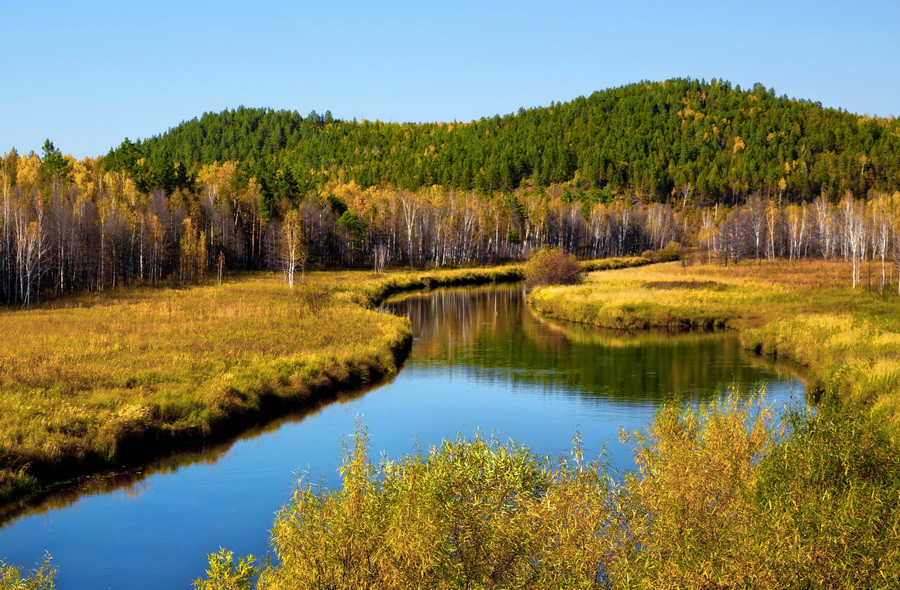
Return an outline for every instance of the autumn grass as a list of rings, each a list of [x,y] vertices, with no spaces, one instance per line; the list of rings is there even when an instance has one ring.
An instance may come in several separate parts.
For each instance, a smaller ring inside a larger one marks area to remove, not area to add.
[[[33,487],[34,480],[45,480],[57,471],[74,472],[128,458],[149,445],[164,448],[234,430],[234,423],[264,414],[270,406],[295,405],[332,386],[366,382],[374,376],[396,370],[398,355],[410,335],[406,321],[341,301],[313,282],[291,291],[276,277],[247,277],[231,283],[180,290],[132,290],[111,296],[87,297],[49,308],[0,312],[4,340],[0,344],[0,454],[3,466],[0,495],[14,496],[16,486]]]
[[[173,448],[228,435],[275,412],[309,403],[320,394],[365,383],[396,370],[411,335],[407,320],[374,311],[372,307],[391,293],[437,286],[520,280],[520,268],[512,267],[419,272],[395,271],[382,274],[358,272],[311,272],[292,291],[274,274],[239,276],[224,284],[165,290],[133,289],[61,300],[32,310],[0,310],[0,391],[0,505],[37,492],[45,483],[120,462],[148,458]]]
[[[338,291],[344,293],[343,297],[360,305],[369,306],[376,305],[389,296],[394,294],[439,287],[444,287],[516,282],[524,280],[524,264],[511,264],[501,266],[482,268],[469,268],[423,271],[392,270],[383,273],[333,272],[309,273],[310,281],[317,282],[324,279]],[[652,263],[653,259],[643,256],[633,256],[586,260],[579,262],[583,271],[588,272],[644,266]]]
[[[547,287],[532,292],[528,300],[534,309],[549,317],[620,329],[659,327],[679,329],[729,327],[737,330],[743,346],[761,353],[786,357],[806,366],[811,390],[830,394],[844,403],[868,408],[891,432],[900,433],[900,303],[895,292],[859,287],[851,289],[849,263],[826,261],[776,261],[759,264],[685,266],[675,263],[590,275],[584,285],[573,287]]]

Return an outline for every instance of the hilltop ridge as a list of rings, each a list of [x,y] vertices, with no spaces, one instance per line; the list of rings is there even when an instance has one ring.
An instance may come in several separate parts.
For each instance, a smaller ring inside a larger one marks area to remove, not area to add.
[[[596,188],[635,193],[656,201],[736,202],[753,193],[805,201],[822,194],[838,199],[847,191],[862,196],[873,190],[891,191],[900,186],[900,124],[894,118],[874,118],[822,107],[820,103],[781,96],[759,84],[748,90],[724,81],[681,78],[657,82],[642,82],[595,92],[587,97],[463,123],[394,123],[345,121],[313,112],[304,117],[295,111],[244,108],[207,113],[143,141],[125,141],[103,158],[108,169],[128,171],[145,191],[155,185],[170,189],[178,186],[173,169],[195,170],[212,162],[237,161],[270,192],[289,190],[301,193],[336,179],[364,187],[385,184],[411,190],[432,185],[489,192],[570,182],[584,191]]]

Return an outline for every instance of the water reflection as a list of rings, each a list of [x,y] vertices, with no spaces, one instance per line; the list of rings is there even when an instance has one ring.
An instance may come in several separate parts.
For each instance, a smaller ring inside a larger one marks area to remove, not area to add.
[[[143,467],[83,480],[8,518],[0,529],[0,555],[17,564],[33,564],[48,550],[59,570],[58,590],[103,589],[185,588],[206,569],[206,556],[224,546],[243,554],[265,555],[273,514],[288,501],[297,472],[309,470],[327,485],[336,486],[342,436],[353,431],[359,415],[364,415],[374,457],[383,452],[394,457],[445,438],[480,430],[522,442],[537,453],[556,455],[567,451],[576,425],[583,436],[588,453],[599,452],[606,442],[611,465],[622,470],[634,465],[630,449],[616,443],[619,430],[646,426],[661,401],[677,392],[685,399],[708,400],[733,383],[746,390],[761,382],[769,385],[768,400],[784,403],[801,384],[790,375],[742,352],[732,334],[665,334],[608,332],[542,320],[530,312],[518,287],[442,290],[386,303],[383,309],[411,317],[416,337],[409,359],[395,379],[372,390],[323,401],[319,407],[270,423],[229,442],[170,456]]]
[[[297,423],[315,414],[332,403],[349,403],[372,390],[370,386],[323,397],[311,406],[250,427],[239,435],[221,442],[207,444],[195,449],[174,452],[137,466],[123,466],[118,469],[89,475],[58,483],[37,498],[17,505],[8,505],[0,509],[0,530],[13,524],[18,518],[43,514],[66,508],[86,497],[92,496],[115,495],[129,499],[137,499],[150,488],[145,479],[157,475],[176,475],[181,469],[202,464],[212,466],[222,459],[235,445],[274,433],[287,424]],[[378,383],[375,387],[383,387],[391,383],[392,377]]]
[[[625,332],[546,320],[530,312],[520,287],[445,290],[388,301],[382,309],[409,317],[418,340],[414,343],[414,356],[418,363],[453,367],[482,382],[506,381],[544,387],[548,391],[560,389],[596,398],[599,404],[606,400],[643,405],[672,397],[708,402],[729,387],[768,382],[774,377],[790,378],[790,366],[776,367],[743,351],[732,333],[676,333],[660,331]]]

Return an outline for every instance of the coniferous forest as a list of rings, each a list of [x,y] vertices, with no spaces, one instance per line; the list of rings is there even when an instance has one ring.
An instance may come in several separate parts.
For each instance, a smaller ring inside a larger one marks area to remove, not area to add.
[[[748,90],[725,82],[676,79],[658,83],[644,82],[599,92],[570,101],[469,122],[407,124],[336,120],[332,115],[244,108],[206,114],[146,140],[124,142],[104,156],[75,161],[47,140],[41,155],[7,152],[0,168],[0,295],[5,302],[28,304],[44,296],[136,283],[192,283],[207,274],[240,269],[283,269],[461,265],[519,259],[535,248],[555,245],[583,257],[617,256],[658,249],[673,241],[697,247],[725,262],[748,257],[837,257],[899,262],[900,123],[893,119],[871,118],[781,96],[759,84]]]

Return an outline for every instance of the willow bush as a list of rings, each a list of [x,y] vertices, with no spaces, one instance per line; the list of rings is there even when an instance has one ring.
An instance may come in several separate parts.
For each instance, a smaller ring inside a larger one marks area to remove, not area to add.
[[[530,288],[543,285],[568,284],[579,284],[582,280],[582,267],[576,260],[575,256],[567,253],[559,248],[545,248],[533,252],[523,267],[523,272],[526,285]]]
[[[258,586],[266,588],[330,587],[433,588],[481,587],[485,588],[555,586],[557,581],[594,578],[598,560],[604,560],[602,547],[593,541],[608,521],[609,485],[597,469],[578,462],[553,464],[522,447],[480,437],[446,441],[426,452],[374,465],[367,458],[368,441],[364,431],[359,430],[341,468],[342,488],[328,492],[306,482],[296,491],[292,503],[279,514],[273,531],[274,549],[281,566],[263,570]]]
[[[877,433],[864,414],[836,413],[818,417],[805,410],[788,411],[780,422],[752,396],[744,399],[731,395],[704,407],[666,405],[647,429],[626,435],[636,452],[636,469],[619,478],[601,460],[586,462],[578,444],[569,458],[556,460],[535,456],[524,447],[481,437],[451,440],[396,461],[370,462],[365,431],[360,429],[343,457],[341,487],[330,491],[304,480],[278,517],[273,532],[274,563],[259,570],[257,588],[776,588],[896,588],[900,582],[900,455],[897,442]],[[195,583],[206,590],[252,586],[228,556],[228,565],[219,556],[209,578]],[[244,586],[235,586],[228,581],[240,578]]]

